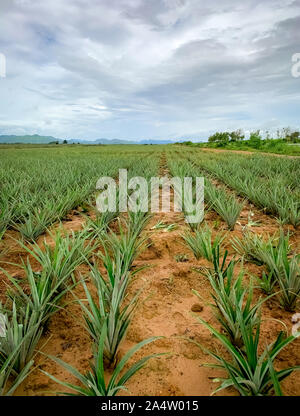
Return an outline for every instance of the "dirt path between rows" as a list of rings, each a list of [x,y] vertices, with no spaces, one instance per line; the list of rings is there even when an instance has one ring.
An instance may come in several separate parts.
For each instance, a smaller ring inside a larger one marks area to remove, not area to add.
[[[216,386],[210,380],[223,373],[202,366],[203,363],[211,361],[196,345],[183,338],[191,338],[203,344],[208,348],[212,347],[214,342],[206,329],[198,323],[194,315],[199,315],[210,322],[213,318],[210,307],[202,302],[192,293],[192,289],[199,291],[204,297],[209,298],[209,288],[205,278],[201,277],[192,267],[208,266],[206,260],[196,261],[183,242],[181,234],[189,228],[184,220],[183,213],[172,212],[160,213],[154,215],[145,232],[151,245],[140,257],[135,263],[138,267],[146,264],[150,267],[141,273],[132,289],[144,287],[143,299],[139,308],[129,330],[126,343],[128,346],[151,336],[165,336],[165,338],[147,347],[147,353],[167,352],[170,354],[154,360],[138,375],[127,384],[131,393],[135,395],[163,395],[167,396],[190,395],[194,396],[210,395]],[[177,228],[173,231],[159,230],[153,231],[152,227],[160,221],[169,224],[176,224]],[[165,154],[161,159],[160,176],[169,176]],[[173,191],[170,199],[173,201]],[[229,390],[224,394],[230,394]]]

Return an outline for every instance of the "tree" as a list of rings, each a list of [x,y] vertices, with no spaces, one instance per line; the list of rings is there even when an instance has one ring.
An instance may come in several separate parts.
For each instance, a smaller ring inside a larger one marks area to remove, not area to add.
[[[260,134],[260,130],[256,130],[258,131],[251,132],[249,142],[249,146],[255,148],[259,148],[261,145],[261,141],[262,139]]]
[[[293,131],[295,132],[291,133],[290,138],[291,142],[295,142],[294,143],[299,141],[300,132],[298,131]]]
[[[291,131],[290,127],[286,127],[282,129],[282,138],[283,138],[288,141],[289,141],[291,133]]]
[[[241,129],[237,129],[239,130],[233,131],[230,133],[229,132],[230,140],[234,142],[237,141],[241,141],[243,140],[245,136],[242,130]]]
[[[266,139],[269,140],[271,139],[271,136],[269,130],[266,130]]]
[[[65,139],[63,142],[63,144],[68,144],[67,140]]]
[[[294,143],[298,141],[299,139],[299,137],[300,133],[297,131],[292,132],[290,131],[288,135],[287,134],[285,138],[286,140],[287,141],[292,142]]]
[[[230,136],[228,132],[216,132],[215,134],[209,137],[208,141],[211,142],[216,142],[225,143],[229,142],[229,140]]]

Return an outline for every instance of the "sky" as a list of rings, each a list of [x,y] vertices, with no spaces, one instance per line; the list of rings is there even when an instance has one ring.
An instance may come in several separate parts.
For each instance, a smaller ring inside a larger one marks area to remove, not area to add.
[[[221,0],[0,0],[0,52],[6,61],[6,77],[0,78],[0,134],[31,134],[50,135],[61,138],[85,139],[110,138],[137,140],[146,139],[170,139],[189,138],[203,140],[216,131],[243,129],[247,132],[258,129],[274,131],[281,127],[300,128],[300,79],[292,76],[292,56],[300,51],[300,0],[245,0],[241,1]]]

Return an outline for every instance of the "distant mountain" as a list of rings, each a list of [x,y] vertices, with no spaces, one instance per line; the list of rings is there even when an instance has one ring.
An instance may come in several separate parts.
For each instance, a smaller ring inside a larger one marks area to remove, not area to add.
[[[147,139],[149,140],[142,140],[137,143],[141,144],[171,144],[175,142],[175,140],[151,140]]]
[[[36,134],[34,135],[26,135],[22,136],[10,135],[0,135],[0,143],[4,143],[11,144],[15,143],[30,144],[48,144],[52,142],[61,142],[64,140],[49,136],[41,136]]]
[[[174,140],[165,140],[145,139],[138,141],[127,140],[119,139],[108,139],[102,138],[100,139],[90,140],[74,139],[68,140],[68,143],[92,144],[105,144],[109,145],[114,144],[148,144],[146,145],[155,144],[171,144],[177,142]]]
[[[182,139],[184,138],[173,140],[159,140],[145,139],[138,141],[127,140],[117,139],[110,139],[102,138],[93,140],[73,139],[67,139],[68,144],[78,144],[76,143],[93,145],[102,144],[106,145],[119,144],[125,144],[123,145],[132,144],[145,144],[149,145],[154,144],[171,144],[176,142],[180,142],[191,139]],[[36,134],[34,135],[26,135],[22,136],[10,135],[0,135],[0,144],[11,144],[15,143],[28,144],[47,144],[55,142],[63,143],[64,139],[56,138],[52,136],[41,136]]]
[[[71,144],[75,143],[86,144],[94,144],[92,145],[101,144],[108,144],[106,145],[115,144],[136,144],[136,142],[132,141],[116,139],[111,139],[101,138],[99,139],[92,140],[74,139],[70,139],[66,141]]]
[[[97,144],[105,144],[109,145],[116,144],[125,144],[123,145],[132,144],[170,144],[175,142],[171,140],[154,140],[146,139],[139,141],[134,141],[119,139],[111,139],[101,138],[99,139],[92,140],[72,139],[68,140],[68,143],[92,144],[94,145]]]

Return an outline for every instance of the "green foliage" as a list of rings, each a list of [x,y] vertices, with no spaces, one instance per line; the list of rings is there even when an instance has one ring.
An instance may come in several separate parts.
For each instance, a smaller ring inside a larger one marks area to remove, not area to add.
[[[86,234],[83,232],[69,236],[58,232],[51,236],[54,241],[54,245],[49,245],[45,240],[41,249],[35,242],[28,247],[21,242],[20,244],[40,265],[42,271],[34,272],[28,258],[21,266],[25,273],[25,285],[2,269],[12,285],[8,290],[8,303],[5,308],[1,308],[1,312],[7,316],[6,325],[6,336],[0,340],[0,364],[1,368],[0,383],[1,394],[11,394],[20,383],[28,374],[32,366],[36,348],[48,320],[59,308],[59,303],[71,287],[70,279],[76,267],[88,259],[92,251],[96,246],[86,242]],[[10,379],[14,380],[11,388],[7,390],[7,383]],[[10,308],[9,300],[13,307]]]
[[[33,361],[28,362],[18,375],[14,369],[14,366],[17,360],[20,355],[20,350],[24,342],[24,339],[22,339],[19,344],[14,347],[10,354],[6,359],[2,359],[4,356],[0,352],[0,396],[11,396],[28,375],[33,364]]]
[[[280,295],[280,301],[283,307],[288,311],[292,312],[296,310],[297,305],[300,295],[300,255],[294,255],[291,259],[287,257],[287,253],[285,251],[278,261],[277,266],[275,270],[277,281],[281,290]]]
[[[240,316],[247,330],[251,331],[259,322],[259,317],[257,312],[262,302],[256,302],[254,306],[252,306],[253,298],[253,289],[251,284],[247,289],[243,284],[243,279],[244,275],[241,271],[236,279],[234,277],[234,263],[232,262],[224,274],[219,272],[217,277],[209,272],[207,275],[213,291],[211,295],[214,301],[213,307],[216,317],[222,326],[223,329],[229,338],[232,344],[240,348],[243,347],[243,338],[240,323]],[[194,291],[195,294],[200,297],[199,293]]]
[[[190,161],[193,165],[192,173],[196,175],[208,173],[232,188],[240,195],[248,199],[267,213],[276,216],[283,223],[290,223],[296,228],[300,223],[300,185],[299,181],[300,171],[300,164],[298,159],[275,158],[266,156],[256,155],[251,156],[245,155],[239,155],[227,152],[218,153],[202,152],[198,152],[189,156]]]
[[[94,207],[91,207],[94,212],[93,213],[93,217],[82,214],[86,220],[86,230],[90,233],[90,237],[94,238],[101,237],[108,229],[111,222],[115,220],[118,216],[119,215],[118,211],[116,212],[112,212],[108,211],[101,213],[97,211]]]
[[[201,257],[205,258],[209,261],[213,261],[213,251],[218,245],[219,247],[226,236],[218,232],[213,239],[212,235],[212,231],[207,225],[204,227],[196,230],[194,234],[189,232],[186,233],[182,236],[188,246],[193,252],[196,259],[200,259]]]
[[[231,242],[234,249],[239,255],[244,257],[247,260],[257,264],[261,265],[269,261],[269,267],[272,271],[273,265],[272,260],[268,259],[266,253],[271,252],[276,245],[276,238],[268,236],[264,237],[248,230],[244,233],[242,238],[234,237]]]
[[[106,268],[110,265],[112,259],[118,259],[121,265],[122,272],[127,272],[131,267],[133,262],[145,247],[145,243],[146,237],[138,238],[140,231],[140,226],[137,226],[134,228],[128,224],[123,227],[121,221],[119,221],[119,235],[111,231],[111,232],[101,236],[101,242],[104,249],[104,254],[99,254],[103,261]]]
[[[214,186],[207,180],[206,183],[206,198],[210,203],[212,208],[224,219],[228,226],[228,230],[234,230],[237,221],[243,208],[244,204],[237,201],[234,195],[230,194],[223,188],[218,188]]]
[[[296,338],[292,336],[286,338],[281,331],[274,343],[267,345],[262,352],[259,352],[260,332],[260,323],[256,324],[256,328],[249,328],[246,325],[240,312],[237,317],[240,327],[243,344],[243,350],[235,346],[223,335],[202,319],[198,317],[198,321],[208,328],[211,333],[217,338],[226,349],[231,356],[232,361],[228,361],[217,353],[205,350],[217,361],[217,364],[208,364],[205,366],[224,370],[228,373],[228,378],[220,378],[213,380],[216,382],[221,382],[221,386],[215,390],[215,393],[224,389],[232,386],[243,396],[283,395],[280,385],[280,382],[290,375],[295,370],[299,370],[300,366],[291,367],[276,371],[274,367],[274,361],[278,354],[289,344]]]
[[[91,277],[97,293],[96,299],[92,295],[84,281],[83,284],[87,299],[88,306],[83,301],[79,301],[84,312],[85,321],[87,329],[96,342],[98,342],[102,326],[105,321],[108,328],[107,335],[104,346],[104,355],[106,359],[111,365],[115,362],[119,347],[125,336],[137,303],[138,295],[134,296],[130,301],[125,301],[127,288],[132,276],[136,274],[140,269],[136,269],[131,273],[128,271],[132,268],[132,263],[139,253],[144,243],[144,239],[138,237],[146,223],[149,216],[137,214],[130,216],[125,228],[124,228],[119,220],[119,235],[112,232],[102,236],[102,241],[104,252],[99,254],[106,271],[106,276],[102,275],[97,266],[91,267]]]
[[[60,365],[76,378],[81,384],[81,386],[64,382],[60,380],[48,373],[42,370],[41,371],[56,382],[74,391],[76,393],[62,393],[68,396],[115,396],[120,390],[124,390],[127,381],[145,365],[149,359],[159,356],[161,354],[154,354],[141,359],[129,367],[124,373],[123,371],[126,364],[135,353],[144,346],[158,339],[160,337],[153,337],[143,341],[134,346],[131,350],[128,351],[118,364],[107,382],[105,378],[103,361],[104,359],[104,346],[108,331],[106,326],[104,323],[101,333],[98,344],[95,344],[94,358],[90,365],[90,369],[87,374],[83,375],[75,368],[64,362],[58,358],[53,356],[49,356],[52,360]]]
[[[28,259],[21,266],[25,272],[25,281],[29,288],[29,292],[23,284],[10,275],[4,270],[4,272],[10,281],[12,285],[7,294],[13,303],[16,303],[18,314],[22,319],[22,322],[28,322],[33,326],[36,321],[41,328],[45,325],[50,317],[58,310],[60,301],[71,287],[77,283],[71,283],[71,278],[74,271],[79,265],[86,261],[95,247],[95,245],[85,244],[85,239],[83,233],[63,237],[62,233],[58,232],[53,237],[55,246],[49,245],[45,240],[41,249],[35,242],[28,247],[20,243],[22,247],[28,251],[32,256],[41,265],[41,271],[34,272]]]
[[[216,142],[225,146],[229,141],[231,142],[242,141],[245,137],[242,130],[240,129],[230,132],[217,132],[208,138],[208,142],[212,143]]]
[[[57,230],[54,234],[48,233],[54,242],[54,245],[47,243],[45,238],[41,246],[36,243],[25,245],[20,242],[20,245],[39,263],[42,268],[42,272],[49,276],[51,280],[51,285],[55,285],[65,281],[65,279],[69,278],[78,266],[88,260],[99,244],[98,242],[93,242],[88,240],[89,235],[84,230],[76,233],[72,231],[70,234],[66,234],[63,230]]]
[[[245,137],[245,136],[242,130],[241,129],[237,129],[239,130],[233,131],[229,134],[230,136],[230,141],[233,142],[242,141]]]
[[[213,254],[213,274],[215,278],[219,278],[220,274],[222,277],[226,278],[228,273],[230,273],[230,270],[233,268],[236,261],[233,259],[230,260],[226,266],[227,255],[228,257],[228,251],[226,250],[224,254],[222,259],[221,260],[220,252],[220,248],[221,247],[217,246],[212,250]]]
[[[151,217],[150,213],[140,211],[136,212],[129,211],[128,213],[129,219],[128,224],[128,228],[131,234],[139,236],[141,232],[142,232],[149,221]]]
[[[20,232],[25,239],[31,241],[35,239],[41,234],[54,222],[65,217],[69,211],[80,206],[96,191],[96,181],[103,176],[116,177],[120,168],[128,169],[128,176],[155,176],[158,168],[158,155],[151,152],[144,147],[127,147],[120,153],[118,147],[90,146],[69,146],[29,147],[7,146],[0,151],[0,237],[8,227],[13,227]]]
[[[289,235],[285,236],[281,229],[279,237],[275,238],[268,237],[266,240],[262,237],[249,232],[245,234],[243,239],[233,238],[233,248],[241,255],[245,255],[248,260],[266,265],[268,269],[268,274],[263,274],[262,289],[268,292],[278,283],[280,290],[279,295],[282,306],[289,311],[295,311],[300,293],[300,255],[294,254],[292,257],[290,256],[291,248],[289,241]]]
[[[250,147],[252,147],[256,149],[259,149],[261,146],[262,137],[260,135],[260,130],[253,132],[250,133],[249,143],[248,143]]]
[[[5,337],[0,338],[0,368],[12,355],[14,358],[12,366],[12,370],[15,375],[21,374],[24,369],[28,369],[32,366],[36,346],[39,341],[42,334],[41,322],[41,318],[38,312],[31,310],[30,305],[24,306],[23,311],[17,310],[16,304],[14,301],[13,303],[11,312],[1,307],[0,311],[6,318],[6,332]]]
[[[227,132],[216,132],[216,133],[210,136],[208,140],[210,142],[216,142],[221,143],[225,145],[230,139],[230,134]]]
[[[210,208],[214,209],[224,220],[227,224],[229,229],[233,230],[244,204],[238,201],[233,194],[228,192],[224,187],[216,187],[206,175],[205,182],[204,197]],[[182,177],[190,177],[195,178],[204,174],[196,166],[197,162],[193,163],[189,160],[178,160],[170,159],[168,162],[172,175]],[[193,231],[199,227],[199,222],[194,224],[189,224]]]
[[[276,278],[274,276],[274,272],[272,271],[267,272],[269,273],[263,272],[263,273],[261,278],[257,278],[257,279],[259,286],[262,290],[262,291],[268,295],[270,295],[273,293],[276,282]]]
[[[106,321],[107,329],[107,335],[104,342],[104,356],[111,366],[115,362],[119,347],[125,336],[133,313],[136,306],[138,297],[136,296],[125,304],[124,303],[126,292],[130,277],[129,272],[122,274],[120,268],[116,267],[114,275],[110,274],[107,280],[96,267],[93,267],[91,273],[92,281],[95,286],[97,295],[93,297],[84,281],[83,284],[86,295],[88,306],[83,301],[79,300],[81,306],[83,311],[87,330],[96,342],[99,342],[99,338],[104,324]],[[110,269],[107,273],[111,273]]]

